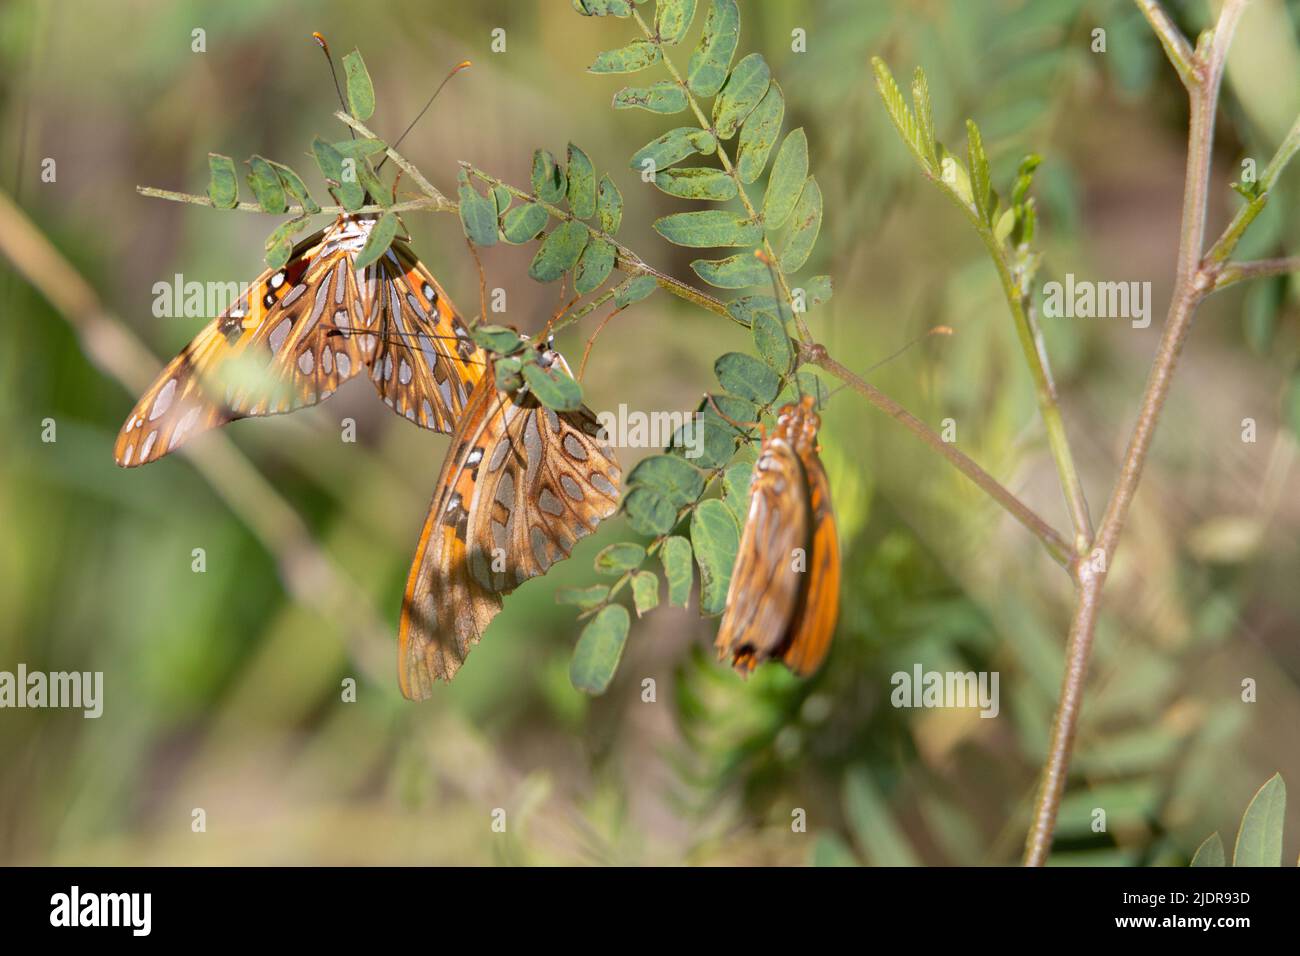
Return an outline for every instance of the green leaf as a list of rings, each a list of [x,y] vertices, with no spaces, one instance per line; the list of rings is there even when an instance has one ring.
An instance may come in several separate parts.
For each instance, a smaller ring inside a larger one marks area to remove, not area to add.
[[[802,127],[788,133],[776,156],[764,199],[763,213],[768,235],[772,234],[784,224],[792,212],[808,177],[808,148],[806,135]]]
[[[1195,853],[1190,863],[1191,867],[1222,867],[1226,866],[1225,850],[1219,833],[1216,831],[1203,841]]]
[[[762,226],[756,222],[737,216],[732,212],[718,209],[677,213],[657,219],[653,224],[655,231],[674,244],[691,247],[719,247],[754,246],[762,241]]]
[[[872,57],[872,64],[876,79],[878,90],[890,117],[903,140],[924,167],[934,172],[932,161],[925,155],[925,147],[916,118],[905,102],[892,74],[882,59],[878,57]]]
[[[813,850],[812,865],[816,867],[857,867],[858,863],[851,850],[838,835],[832,831],[819,834]]]
[[[599,605],[607,599],[611,589],[603,584],[579,588],[575,587],[558,588],[555,593],[556,603],[575,606],[587,611]]]
[[[574,277],[574,290],[577,295],[585,295],[597,288],[608,278],[614,267],[616,255],[614,246],[608,240],[593,237],[588,243],[579,261]]]
[[[657,491],[671,504],[679,508],[695,501],[703,492],[705,479],[703,474],[680,457],[674,455],[660,454],[645,458],[635,466],[625,480],[629,487],[644,486]]]
[[[685,90],[674,81],[660,81],[648,87],[626,87],[618,91],[613,98],[613,108],[618,109],[640,108],[658,114],[673,114],[686,110],[688,103],[688,98]]]
[[[741,461],[726,467],[723,478],[724,502],[732,513],[739,526],[743,528],[748,512],[753,463],[748,461]]]
[[[576,264],[586,245],[590,234],[586,226],[579,222],[570,220],[560,223],[542,242],[529,268],[529,276],[542,283],[554,281]]]
[[[364,122],[373,115],[375,108],[375,96],[373,86],[360,52],[355,49],[344,57],[343,63],[346,79],[346,87],[350,113],[357,119]]]
[[[285,191],[294,198],[307,214],[315,214],[320,212],[321,208],[310,195],[303,180],[294,170],[287,166],[270,160],[266,160],[276,172]]]
[[[822,195],[814,177],[809,177],[797,203],[791,221],[791,227],[779,256],[781,270],[787,274],[795,273],[804,266],[815,244],[821,226],[823,211]]]
[[[568,146],[567,185],[567,196],[570,209],[579,219],[587,219],[594,215],[596,208],[596,184],[594,168],[587,154],[571,142]]]
[[[755,182],[761,175],[779,135],[784,115],[785,104],[782,92],[776,81],[772,80],[765,95],[742,125],[736,153],[736,170],[742,182],[749,184]]]
[[[784,325],[771,312],[755,313],[751,326],[758,354],[769,367],[779,375],[783,376],[790,371],[794,356],[794,351]]]
[[[1233,854],[1233,867],[1272,867],[1281,865],[1286,798],[1286,787],[1280,773],[1275,773],[1255,794],[1242,817]]]
[[[730,139],[767,93],[771,78],[769,66],[759,53],[751,53],[736,64],[719,96],[714,101],[712,114],[714,131],[717,137],[724,140]]]
[[[756,426],[758,417],[758,406],[749,399],[723,393],[709,396],[701,402],[698,411],[702,420],[724,430],[734,449],[734,436],[748,434],[747,428]],[[723,415],[731,421],[724,420]]]
[[[734,179],[723,170],[706,167],[682,167],[673,169],[667,169],[657,173],[655,179],[655,185],[663,192],[682,198],[710,201],[727,201],[738,195],[738,188]]]
[[[632,0],[573,0],[573,7],[583,16],[613,16],[619,18],[630,17],[632,12]],[[645,0],[638,0],[639,3]]]
[[[499,356],[509,355],[521,351],[525,345],[525,341],[515,329],[498,325],[480,325],[472,330],[471,337],[477,345],[487,351]]]
[[[780,303],[774,296],[767,294],[750,294],[734,299],[727,303],[728,312],[738,323],[752,328],[755,316],[760,313],[767,313],[775,317],[787,318],[791,315],[790,310],[783,307],[786,303]]]
[[[681,41],[688,30],[695,14],[696,0],[659,0],[656,4],[654,27],[656,36],[664,43],[674,45]]]
[[[801,286],[797,286],[792,289],[792,294],[797,295],[802,294],[803,308],[799,311],[806,311],[810,308],[818,306],[830,300],[833,293],[833,285],[831,277],[827,275],[809,277]]]
[[[547,150],[539,149],[534,151],[531,182],[535,193],[545,202],[556,204],[565,196],[567,186],[564,172],[559,167],[553,155]]]
[[[498,216],[502,215],[510,208],[513,198],[508,188],[504,186],[494,186],[491,191],[491,195],[494,201]]]
[[[701,614],[709,616],[720,614],[723,610],[739,543],[740,531],[732,513],[719,499],[707,499],[696,508],[691,521],[691,538],[696,561],[700,569],[701,589]]]
[[[265,245],[267,252],[265,260],[268,267],[274,269],[280,269],[287,263],[292,254],[292,236],[300,232],[306,227],[308,221],[305,216],[284,222],[273,231],[267,239]]]
[[[370,157],[386,151],[386,145],[382,140],[374,138],[341,140],[330,145],[344,157],[358,160]]]
[[[353,265],[354,269],[359,270],[379,259],[388,248],[396,235],[398,224],[397,216],[392,213],[384,213],[375,224],[362,249],[357,255]]]
[[[599,573],[612,576],[616,576],[639,567],[646,557],[646,549],[638,544],[625,542],[610,545],[601,550],[594,559],[594,569]]]
[[[488,247],[495,245],[498,237],[498,224],[495,201],[482,195],[473,187],[465,170],[459,172],[458,182],[459,213],[465,235],[477,246]]]
[[[922,69],[918,65],[914,74],[912,89],[912,99],[915,110],[917,129],[917,146],[931,169],[937,160],[935,148],[936,143],[931,101],[928,86],[928,82]]]
[[[986,225],[991,225],[995,203],[992,191],[988,161],[985,154],[979,129],[973,121],[967,120],[968,144],[968,162],[975,210]]]
[[[523,361],[518,357],[498,358],[495,364],[495,382],[498,390],[513,394],[523,387],[524,381],[522,373]]]
[[[692,580],[692,548],[689,540],[681,536],[671,536],[665,540],[660,550],[660,557],[668,587],[668,601],[670,605],[685,608],[688,604]]]
[[[691,127],[679,127],[664,134],[642,147],[632,158],[630,164],[631,168],[645,170],[647,161],[652,163],[656,173],[694,154],[710,155],[716,151],[717,141],[709,131]]]
[[[654,572],[646,570],[635,573],[631,580],[633,600],[638,618],[657,607],[660,601],[659,588],[659,578]]]
[[[617,603],[605,607],[588,622],[579,639],[570,664],[570,680],[575,688],[586,693],[597,695],[605,692],[618,666],[630,626],[630,615],[626,608]]]
[[[277,173],[268,161],[262,157],[255,155],[249,159],[249,169],[247,180],[262,210],[274,214],[282,214],[288,209],[284,189]]]
[[[238,201],[238,185],[235,165],[231,158],[222,154],[208,153],[210,177],[208,188],[208,194],[215,207],[227,209],[234,208]]]
[[[555,411],[573,411],[582,407],[583,394],[580,384],[556,365],[544,369],[535,362],[525,362],[522,367],[523,378],[542,404]]]
[[[631,489],[624,498],[622,507],[630,525],[637,533],[653,537],[665,534],[671,531],[677,522],[678,509],[657,490],[646,486],[639,486]]]
[[[528,203],[511,208],[504,216],[502,226],[503,235],[507,242],[514,244],[520,244],[534,239],[548,223],[549,216],[544,207],[537,203]]]
[[[623,308],[645,298],[655,291],[657,287],[657,280],[652,276],[642,275],[632,277],[619,284],[615,290],[614,302],[616,307]]]
[[[365,191],[357,181],[355,175],[350,178],[345,176],[344,157],[336,148],[317,137],[313,142],[313,150],[318,166],[329,184],[329,191],[338,203],[351,212],[364,205]],[[359,160],[353,159],[353,170]]]
[[[780,379],[776,373],[753,356],[737,352],[730,352],[722,355],[715,361],[714,370],[720,384],[726,392],[762,405],[771,402],[777,395],[780,388]]]
[[[621,223],[621,219],[623,203],[621,192],[607,174],[602,176],[597,188],[597,215],[601,231],[607,235],[612,236],[616,234]]]
[[[742,253],[718,260],[693,260],[690,265],[693,271],[706,282],[716,287],[730,289],[738,289],[770,283],[771,275],[766,264],[751,253]]]
[[[740,15],[736,0],[712,0],[701,38],[689,61],[687,76],[687,83],[692,93],[700,97],[713,97],[722,87],[727,78],[729,68],[738,43]]]
[[[659,61],[661,54],[659,46],[645,39],[637,39],[622,47],[599,53],[592,65],[588,68],[588,72],[596,74],[625,74],[639,71]]]

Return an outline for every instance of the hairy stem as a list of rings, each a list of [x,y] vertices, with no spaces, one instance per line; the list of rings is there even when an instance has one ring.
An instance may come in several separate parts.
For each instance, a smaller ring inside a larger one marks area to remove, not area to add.
[[[1047,756],[1036,797],[1024,855],[1025,865],[1044,866],[1049,854],[1078,726],[1084,687],[1100,604],[1101,593],[1142,474],[1150,447],[1196,307],[1213,286],[1213,279],[1199,269],[1204,241],[1212,140],[1221,79],[1229,44],[1247,0],[1226,0],[1208,48],[1195,54],[1192,68],[1184,79],[1189,91],[1190,115],[1186,176],[1175,288],[1161,339],[1117,481],[1098,530],[1093,551],[1100,559],[1079,562],[1080,587],[1067,641],[1065,669]],[[1177,44],[1169,56],[1178,69]]]

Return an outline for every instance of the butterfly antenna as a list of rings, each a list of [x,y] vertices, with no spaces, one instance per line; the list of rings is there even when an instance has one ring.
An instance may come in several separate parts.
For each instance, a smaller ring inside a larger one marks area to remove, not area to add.
[[[487,307],[486,294],[486,274],[475,244],[467,235],[466,244],[475,263],[479,279],[480,303],[480,312],[478,325],[486,324]]]
[[[392,145],[391,149],[396,150],[411,131],[418,123],[432,105],[434,101],[445,86],[455,75],[472,65],[471,61],[465,60],[455,66],[442,81],[421,110]],[[386,155],[376,168],[376,172],[381,168],[388,157]]]
[[[780,315],[780,308],[781,296],[775,264],[769,255],[762,249],[755,249],[754,256],[766,266],[772,287],[774,300],[778,303],[778,319],[781,324],[782,331],[788,335],[784,319]],[[793,379],[797,394],[803,398],[802,386],[797,373],[798,367],[796,363]],[[797,354],[798,346],[796,342],[795,349]],[[794,305],[790,303],[792,311]]]
[[[320,32],[312,32],[312,38],[323,51],[329,65],[333,82],[342,110],[348,113],[348,108],[343,95],[342,89],[327,41]],[[349,132],[354,140],[356,135],[355,131],[349,126]]]
[[[623,310],[627,306],[616,306],[599,324],[589,339],[586,344],[581,362],[578,377],[578,381],[582,381],[585,373],[585,369],[587,362],[596,340],[606,326],[617,314]]]
[[[899,357],[918,344],[933,336],[950,336],[954,334],[954,330],[950,326],[940,325],[932,328],[908,342],[896,351],[867,368],[862,374],[864,376]],[[828,393],[828,398],[849,385],[845,383]]]

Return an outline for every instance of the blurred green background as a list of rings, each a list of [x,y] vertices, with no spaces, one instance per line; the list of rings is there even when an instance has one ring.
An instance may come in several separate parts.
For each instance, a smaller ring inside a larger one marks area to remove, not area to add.
[[[396,619],[408,565],[447,440],[399,421],[358,381],[319,408],[224,429],[342,574],[343,589],[286,569],[247,524],[259,488],[179,455],[130,472],[113,466],[112,440],[136,396],[95,365],[60,313],[4,263],[0,360],[0,670],[103,670],[104,717],[54,710],[0,710],[0,861],[8,863],[262,863],[999,864],[1017,861],[1060,679],[1071,586],[1029,536],[913,437],[846,391],[833,398],[821,436],[845,553],[840,625],[828,664],[810,681],[768,666],[746,683],[710,659],[714,622],[664,607],[634,624],[620,671],[606,696],[590,699],[569,687],[568,658],[579,627],[554,588],[592,583],[591,555],[628,532],[617,519],[549,574],[517,591],[454,683],[420,706],[401,700],[394,675]],[[1128,0],[744,3],[740,53],[762,51],[786,93],[786,128],[805,126],[828,213],[810,271],[833,275],[836,295],[810,322],[835,356],[861,370],[937,323],[955,328],[872,374],[872,381],[933,425],[955,418],[960,447],[1059,526],[1067,523],[1030,387],[993,270],[966,221],[920,176],[889,123],[870,79],[869,56],[881,55],[900,78],[927,69],[941,139],[959,145],[967,116],[980,122],[1002,190],[1023,153],[1037,150],[1045,280],[1063,275],[1153,282],[1156,320],[1144,331],[1110,320],[1043,320],[1070,433],[1094,512],[1109,494],[1172,286],[1183,171],[1186,99],[1142,19]],[[578,18],[567,3],[10,2],[0,7],[0,183],[95,290],[104,308],[164,359],[198,333],[201,321],[152,317],[155,281],[253,279],[273,220],[139,197],[137,183],[202,193],[209,150],[242,158],[255,152],[299,166],[314,134],[340,139],[334,92],[310,31],[365,54],[381,104],[370,127],[395,137],[454,63],[471,58],[402,150],[449,194],[461,159],[526,187],[532,149],[577,143],[616,180],[628,202],[620,238],[649,262],[691,281],[688,252],[662,242],[649,223],[686,205],[641,184],[626,159],[666,127],[663,118],[608,108],[624,78],[587,75],[594,54],[631,38],[627,21]],[[1279,278],[1212,297],[1200,313],[1110,582],[1054,862],[1106,865],[1181,864],[1215,828],[1230,842],[1247,799],[1273,771],[1300,785],[1300,650],[1297,283]],[[744,330],[660,293],[620,315],[601,336],[584,384],[593,408],[693,409],[719,352],[747,346]],[[1245,156],[1264,164],[1300,108],[1300,2],[1256,0],[1242,22],[1229,64],[1216,147],[1210,230],[1216,235],[1239,200],[1228,188]],[[999,671],[1001,714],[891,708],[889,675],[919,663],[927,669]],[[416,249],[469,316],[477,312],[477,276],[455,216],[407,215]],[[487,250],[488,285],[507,289],[510,322],[535,332],[555,307],[555,290],[527,279],[531,246]],[[1293,167],[1240,253],[1252,257],[1300,250],[1300,171]],[[1192,36],[1211,19],[1205,3],[1170,6]],[[1300,852],[1300,811],[1292,800],[1284,860]],[[594,317],[559,343],[576,362]],[[339,420],[358,420],[358,444],[339,442]],[[1089,51],[1094,27],[1107,30],[1107,53]],[[57,182],[40,181],[42,158],[57,160]],[[1242,679],[1258,682],[1258,702],[1241,702]],[[339,698],[346,677],[359,680],[355,704]],[[807,53],[791,51],[793,28],[807,30]],[[206,29],[207,52],[191,52],[193,28]],[[40,441],[44,418],[57,420],[57,442]],[[1240,441],[1245,417],[1257,420],[1257,442]],[[206,549],[207,572],[191,571],[193,548]],[[193,809],[206,811],[207,832],[191,832]],[[489,50],[496,27],[506,29],[506,52]],[[795,808],[806,810],[807,832],[791,831]],[[1091,829],[1095,807],[1107,810],[1106,832]],[[625,473],[645,449],[621,452]]]

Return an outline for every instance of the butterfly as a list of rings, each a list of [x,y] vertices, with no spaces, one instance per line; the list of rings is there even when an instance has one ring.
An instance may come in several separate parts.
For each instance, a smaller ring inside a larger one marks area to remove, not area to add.
[[[620,473],[618,463],[593,413],[586,407],[560,413],[544,406],[525,384],[511,391],[501,388],[491,370],[478,381],[452,437],[452,446],[442,468],[406,584],[399,628],[399,685],[407,699],[428,698],[435,679],[451,680],[502,605],[502,596],[569,555],[575,543],[618,509]],[[538,365],[570,374],[565,358],[547,346],[538,347]]]
[[[155,461],[198,433],[236,419],[287,412],[326,400],[343,383],[367,368],[381,398],[401,416],[438,432],[451,432],[485,366],[484,355],[439,283],[400,238],[376,261],[358,271],[353,265],[377,221],[370,215],[341,215],[334,223],[297,244],[283,268],[266,270],[231,307],[209,324],[164,370],[136,404],[118,434],[113,456],[120,466],[131,467]]]
[[[726,607],[715,643],[720,660],[729,658],[735,669],[746,675],[766,660],[779,660],[799,676],[814,673],[827,655],[837,619],[840,581],[840,554],[827,477],[818,455],[817,433],[821,423],[812,396],[804,396],[799,403],[782,406],[773,431],[764,438],[753,473],[750,503],[727,595]]]

